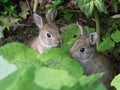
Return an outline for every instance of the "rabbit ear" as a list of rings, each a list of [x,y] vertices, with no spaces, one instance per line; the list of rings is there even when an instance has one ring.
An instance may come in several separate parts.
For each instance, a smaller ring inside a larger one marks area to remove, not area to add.
[[[33,16],[35,24],[41,29],[43,26],[43,22],[42,17],[35,13],[34,12]]]
[[[48,10],[47,14],[46,15],[47,21],[49,22],[53,22],[55,20],[56,14],[56,10],[54,6],[52,9]]]
[[[77,22],[78,28],[79,26],[80,32],[82,37],[87,37],[87,33],[83,25],[81,24],[79,23],[81,22]]]
[[[97,42],[98,36],[96,32],[92,32],[94,33],[90,33],[89,38],[90,43],[93,45],[95,45]]]

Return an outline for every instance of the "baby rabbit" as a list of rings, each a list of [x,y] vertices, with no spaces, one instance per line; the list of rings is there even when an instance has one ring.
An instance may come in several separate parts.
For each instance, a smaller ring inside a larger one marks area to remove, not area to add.
[[[101,53],[97,53],[95,49],[96,49],[96,44],[98,37],[97,33],[95,32],[89,34],[91,35],[87,36],[87,32],[86,32],[84,27],[81,25],[77,23],[80,29],[81,34],[81,38],[76,41],[70,51],[70,55],[74,58],[80,62],[84,69],[84,73],[87,75],[89,75],[95,73],[103,72],[104,74],[102,78],[99,80],[101,81],[105,84],[108,89],[109,90],[113,90],[113,87],[110,86],[110,83],[113,78],[115,74],[115,71],[112,64],[109,62],[110,60],[102,54]]]
[[[40,53],[44,52],[44,51],[49,49],[53,47],[57,47],[60,46],[61,42],[62,44],[62,39],[60,34],[59,31],[58,27],[53,22],[55,18],[55,8],[54,8],[50,11],[49,11],[47,19],[47,23],[45,24],[44,25],[42,17],[35,13],[33,15],[34,21],[35,23],[38,27],[40,31],[39,30],[39,35],[31,40],[27,42],[27,46],[28,45],[35,50],[36,50]]]

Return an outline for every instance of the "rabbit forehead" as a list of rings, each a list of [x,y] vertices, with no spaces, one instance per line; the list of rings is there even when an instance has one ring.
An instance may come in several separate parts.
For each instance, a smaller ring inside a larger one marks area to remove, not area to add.
[[[77,51],[81,48],[84,47],[88,47],[89,45],[89,40],[87,38],[81,39],[82,38],[78,39],[77,39],[72,48],[71,51],[73,50]]]
[[[88,38],[81,38],[77,40],[76,43],[78,46],[82,47],[89,46],[90,45],[89,40]]]
[[[57,26],[53,23],[48,23],[44,25],[44,28],[49,29],[49,30],[52,29],[51,31],[59,31]]]
[[[40,32],[47,33],[45,32],[50,32],[48,33],[53,34],[51,35],[57,39],[61,39],[61,35],[60,35],[58,27],[53,23],[48,23],[44,25]]]
[[[50,32],[51,34],[55,34],[59,33],[59,31],[58,27],[54,24],[45,24],[41,31],[44,30]]]

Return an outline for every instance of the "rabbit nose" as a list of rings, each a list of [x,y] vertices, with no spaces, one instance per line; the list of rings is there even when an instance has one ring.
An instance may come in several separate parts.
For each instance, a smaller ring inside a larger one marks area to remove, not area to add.
[[[74,56],[73,52],[69,51],[69,53],[73,58]]]
[[[60,46],[62,44],[62,40],[60,39],[57,40],[57,45]]]

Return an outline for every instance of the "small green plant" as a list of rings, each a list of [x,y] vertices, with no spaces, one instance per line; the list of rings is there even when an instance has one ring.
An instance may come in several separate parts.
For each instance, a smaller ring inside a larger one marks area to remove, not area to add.
[[[117,89],[115,90],[120,90],[120,74],[119,74],[115,76],[111,83],[111,85],[115,87]]]
[[[118,4],[120,1],[120,0],[111,0],[111,2],[110,2],[112,7],[113,7],[114,10],[116,14],[118,10]]]
[[[54,0],[54,3],[50,4],[47,4],[46,6],[46,10],[47,10],[53,7],[59,7],[57,6],[61,5],[62,1],[60,0]]]
[[[3,30],[8,29],[6,30],[10,30],[10,28],[12,25],[20,20],[19,18],[14,19],[12,16],[16,16],[15,17],[17,16],[17,11],[15,10],[16,6],[14,5],[12,0],[0,0],[1,11],[0,12],[1,15],[0,20],[1,25],[0,28],[0,38],[3,38],[4,37],[3,32]]]
[[[111,23],[106,31],[108,31],[103,35],[102,39],[103,38],[101,43],[99,44],[98,51],[102,52],[108,50],[113,49],[111,48],[116,48],[115,45],[120,42],[120,37],[119,39],[120,33],[119,26],[119,22],[120,21],[116,20],[111,21],[113,22],[109,21]],[[116,23],[116,21],[117,21],[117,22]],[[119,52],[119,51],[118,50],[118,52]]]
[[[16,6],[16,5],[13,4],[12,0],[0,0],[0,4],[1,8],[0,14],[4,15],[8,14],[10,17],[10,15],[17,16],[17,11],[15,10]]]
[[[15,19],[9,20],[8,19],[4,17],[0,17],[0,23],[2,23],[2,26],[0,26],[0,38],[3,38],[4,37],[3,32],[3,30],[8,29],[6,30],[10,30],[10,28],[12,25],[20,20],[19,18]]]
[[[72,13],[66,13],[65,15],[64,13],[64,18],[67,20],[71,20],[71,18],[72,18],[74,14]]]

